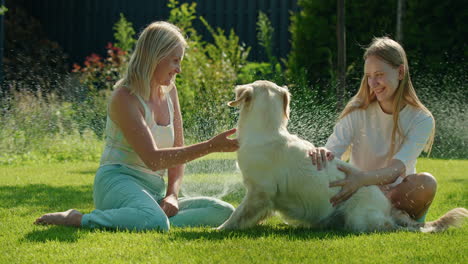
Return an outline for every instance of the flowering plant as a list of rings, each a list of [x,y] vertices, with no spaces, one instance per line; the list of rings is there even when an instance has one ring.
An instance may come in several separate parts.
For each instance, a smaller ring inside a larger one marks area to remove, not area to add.
[[[106,47],[107,51],[107,57],[103,58],[99,55],[94,53],[89,56],[87,56],[82,67],[78,64],[74,63],[72,72],[81,73],[79,76],[80,82],[87,87],[90,91],[111,90],[116,81],[121,78],[121,74],[128,60],[128,52],[123,50],[120,48],[109,42]]]

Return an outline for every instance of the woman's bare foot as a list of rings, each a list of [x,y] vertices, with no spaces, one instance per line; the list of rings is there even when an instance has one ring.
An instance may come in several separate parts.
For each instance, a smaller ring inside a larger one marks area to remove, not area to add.
[[[59,212],[46,214],[36,219],[37,220],[33,223],[35,224],[42,225],[60,225],[71,226],[80,227],[81,225],[81,221],[83,214],[76,210],[72,209],[71,209],[64,212]]]

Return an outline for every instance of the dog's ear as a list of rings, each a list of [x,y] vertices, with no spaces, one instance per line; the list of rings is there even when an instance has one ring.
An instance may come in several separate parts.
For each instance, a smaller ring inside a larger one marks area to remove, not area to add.
[[[243,103],[248,102],[251,100],[253,92],[253,87],[249,86],[239,86],[235,88],[236,95],[236,99],[237,100],[228,102],[228,106],[235,107],[236,107]]]
[[[290,94],[286,86],[284,86],[282,87],[286,89],[283,90],[283,103],[284,117],[287,119],[289,119],[289,115],[290,109],[289,105],[290,103]]]

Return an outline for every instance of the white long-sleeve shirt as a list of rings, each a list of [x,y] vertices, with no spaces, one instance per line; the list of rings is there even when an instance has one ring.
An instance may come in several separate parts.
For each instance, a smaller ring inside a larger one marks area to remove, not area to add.
[[[432,117],[421,110],[407,104],[400,112],[399,120],[399,124],[405,136],[405,140],[402,144],[397,153],[390,157],[388,155],[390,148],[393,125],[393,116],[383,112],[378,102],[372,102],[367,109],[358,109],[348,114],[335,125],[333,133],[328,139],[325,147],[334,153],[335,157],[340,158],[350,144],[352,148],[350,159],[350,163],[364,171],[369,171],[387,167],[390,160],[397,159],[403,162],[406,167],[406,175],[412,174],[416,173],[416,159],[421,153],[427,141],[430,136],[434,121]],[[403,178],[398,178],[394,184],[399,184]],[[396,142],[399,142],[397,133]]]

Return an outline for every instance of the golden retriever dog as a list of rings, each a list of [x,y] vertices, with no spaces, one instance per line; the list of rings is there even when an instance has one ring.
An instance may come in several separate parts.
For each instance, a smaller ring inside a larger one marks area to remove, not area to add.
[[[410,218],[407,214],[392,207],[390,202],[377,186],[361,187],[351,198],[334,208],[328,200],[340,191],[340,187],[329,188],[329,182],[344,179],[345,174],[336,168],[336,164],[351,165],[338,159],[332,160],[326,168],[318,171],[308,156],[309,151],[314,148],[313,144],[289,133],[287,129],[290,95],[286,87],[281,87],[269,81],[258,81],[235,87],[236,100],[227,104],[233,107],[240,107],[240,114],[238,124],[238,138],[240,147],[237,153],[237,161],[243,177],[243,183],[247,190],[246,195],[241,203],[228,220],[217,229],[221,230],[244,229],[254,226],[276,211],[287,224],[315,228],[337,228],[357,232],[404,230],[427,232],[437,232],[459,224],[468,216],[468,211],[463,208],[454,209],[434,222],[419,223]]]

